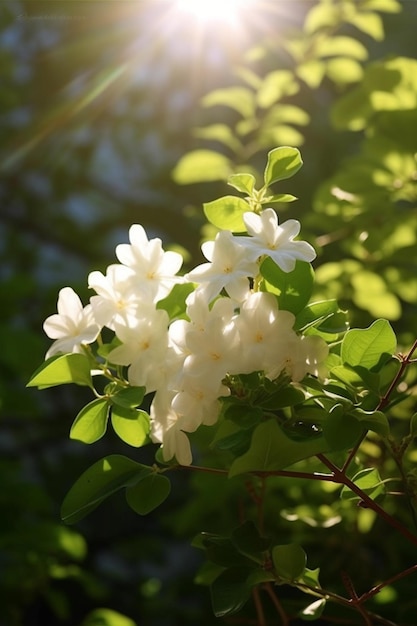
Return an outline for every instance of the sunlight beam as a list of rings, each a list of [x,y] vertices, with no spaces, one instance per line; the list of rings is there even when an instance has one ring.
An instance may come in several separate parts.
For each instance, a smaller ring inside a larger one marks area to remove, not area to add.
[[[254,0],[175,0],[176,7],[180,12],[201,23],[217,22],[221,22],[226,24],[236,22],[243,14],[250,4],[254,5]]]

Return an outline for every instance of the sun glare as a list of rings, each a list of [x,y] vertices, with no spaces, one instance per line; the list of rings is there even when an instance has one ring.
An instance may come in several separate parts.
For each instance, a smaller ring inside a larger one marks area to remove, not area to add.
[[[254,0],[176,0],[177,7],[182,13],[186,14],[200,22],[218,21],[223,22],[234,22],[239,16]]]

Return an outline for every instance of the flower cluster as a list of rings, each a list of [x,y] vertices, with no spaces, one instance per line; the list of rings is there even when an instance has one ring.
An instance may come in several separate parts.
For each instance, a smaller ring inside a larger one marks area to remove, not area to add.
[[[142,386],[153,395],[150,411],[152,441],[162,444],[164,458],[168,460],[174,456],[180,464],[191,464],[191,451],[187,433],[193,432],[201,425],[213,425],[218,418],[221,398],[231,394],[227,381],[231,376],[261,371],[272,381],[284,373],[293,381],[300,381],[308,372],[317,376],[327,353],[327,345],[320,337],[298,335],[294,329],[295,316],[291,312],[279,309],[276,295],[259,290],[260,264],[267,256],[284,272],[292,272],[297,260],[311,262],[315,257],[315,250],[305,241],[294,241],[300,230],[300,223],[291,219],[279,225],[275,211],[268,207],[259,214],[248,212],[242,217],[248,234],[237,236],[226,230],[219,231],[214,241],[203,243],[202,251],[207,261],[183,276],[178,275],[183,261],[180,254],[163,250],[161,240],[157,238],[149,240],[142,226],[134,224],[129,231],[130,243],[117,246],[116,255],[120,263],[109,265],[105,275],[96,270],[89,274],[88,285],[95,293],[85,308],[78,297],[69,286],[61,290],[58,299],[58,313],[47,318],[44,324],[46,335],[55,340],[45,356],[84,350],[83,346],[95,342],[104,327],[113,331],[120,343],[109,352],[107,359],[110,366],[126,366],[129,383],[134,386]],[[157,306],[171,291],[175,284],[190,284],[192,289],[186,300],[186,319],[170,319],[166,310]]]

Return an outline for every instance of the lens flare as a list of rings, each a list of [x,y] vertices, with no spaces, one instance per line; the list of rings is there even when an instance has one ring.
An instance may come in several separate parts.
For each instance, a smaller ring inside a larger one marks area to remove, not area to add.
[[[228,23],[236,21],[241,13],[250,5],[254,3],[254,0],[176,0],[177,9],[192,18],[199,22],[221,22]]]

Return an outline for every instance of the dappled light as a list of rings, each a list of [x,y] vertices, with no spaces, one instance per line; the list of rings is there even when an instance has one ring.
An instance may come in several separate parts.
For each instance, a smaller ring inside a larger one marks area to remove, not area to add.
[[[2,488],[0,507],[0,626],[208,626],[237,623],[259,626],[297,626],[305,621],[356,626],[416,626],[417,524],[417,141],[417,61],[414,54],[417,3],[394,0],[77,0],[4,0],[1,13],[0,175],[0,436]]]

